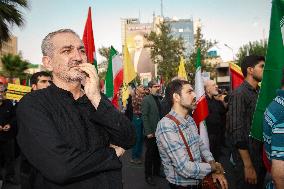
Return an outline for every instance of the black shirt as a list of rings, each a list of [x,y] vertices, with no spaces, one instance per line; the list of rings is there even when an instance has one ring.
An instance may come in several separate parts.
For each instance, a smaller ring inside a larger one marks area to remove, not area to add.
[[[160,119],[162,118],[161,108],[160,97],[157,95],[150,94],[153,96],[153,97],[156,103],[159,113]]]
[[[227,135],[231,137],[234,146],[235,145],[241,149],[247,149],[248,147],[250,129],[251,129],[252,120],[257,100],[259,88],[255,89],[245,80],[236,90],[234,90],[230,96],[228,104],[227,123]]]
[[[16,129],[16,120],[15,109],[12,102],[9,100],[3,100],[1,105],[0,106],[0,124],[3,128],[6,124],[10,124],[10,128],[11,127],[9,131],[0,131],[0,140],[7,140],[12,138],[15,137]]]
[[[218,100],[217,101],[214,97],[210,98],[206,95],[206,98],[208,106],[209,113],[206,119],[206,123],[207,127],[208,135],[216,135],[220,136],[221,133],[224,133],[225,129],[225,118],[226,110],[222,102]]]
[[[47,88],[30,93],[23,97],[18,106],[17,111],[17,116],[19,129],[17,139],[22,152],[29,162],[37,172],[34,182],[34,188],[71,189],[84,188],[122,188],[121,171],[121,163],[114,150],[108,146],[113,144],[128,150],[135,142],[135,134],[134,127],[126,117],[115,109],[105,96],[103,96],[96,111],[86,95],[84,95],[75,101],[71,93],[57,87],[53,84]]]

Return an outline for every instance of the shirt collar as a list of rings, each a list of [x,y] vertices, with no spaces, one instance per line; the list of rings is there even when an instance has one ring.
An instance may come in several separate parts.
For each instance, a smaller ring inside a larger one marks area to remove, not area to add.
[[[53,83],[48,87],[54,92],[54,93],[64,98],[71,99],[80,103],[86,103],[88,99],[86,95],[85,94],[81,97],[76,100],[74,99],[72,94],[71,92],[58,87]]]
[[[252,91],[257,92],[259,91],[259,86],[257,86],[256,90],[254,87],[253,89],[253,85],[252,87],[246,80],[244,80],[243,85],[248,89]]]
[[[186,125],[186,123],[190,120],[190,116],[188,114],[188,117],[186,119],[182,116],[175,112],[174,109],[170,109],[172,110],[168,113],[178,119],[181,123],[182,124]]]

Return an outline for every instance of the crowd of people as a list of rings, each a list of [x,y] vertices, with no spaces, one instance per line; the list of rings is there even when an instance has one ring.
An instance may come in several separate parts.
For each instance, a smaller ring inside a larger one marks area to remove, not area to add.
[[[147,86],[139,85],[133,87],[127,102],[126,108],[121,111],[116,109],[100,91],[98,75],[94,67],[88,63],[84,46],[80,38],[72,29],[61,29],[48,34],[42,41],[43,65],[50,72],[37,72],[31,78],[32,92],[25,95],[18,103],[5,99],[5,89],[6,82],[0,80],[0,153],[3,184],[20,182],[22,189],[96,188],[101,189],[123,188],[120,157],[124,154],[125,150],[131,149],[131,164],[144,164],[145,182],[151,187],[157,185],[156,176],[165,177],[171,189],[205,189],[207,184],[224,189],[252,189],[273,188],[280,189],[284,188],[284,128],[283,124],[284,88],[284,78],[282,82],[283,88],[277,91],[277,96],[268,107],[264,115],[264,149],[262,142],[254,139],[249,135],[259,90],[259,84],[262,78],[265,61],[264,57],[256,55],[247,56],[241,64],[242,72],[245,78],[242,84],[236,89],[230,92],[220,90],[214,80],[203,81],[209,113],[205,121],[209,140],[209,149],[205,144],[192,117],[196,104],[194,88],[189,82],[177,77],[172,79],[166,86],[163,93],[160,85],[154,80],[150,81]],[[20,156],[20,181],[15,180],[14,160],[16,156]],[[266,156],[268,160],[268,167],[264,165],[263,160]]]

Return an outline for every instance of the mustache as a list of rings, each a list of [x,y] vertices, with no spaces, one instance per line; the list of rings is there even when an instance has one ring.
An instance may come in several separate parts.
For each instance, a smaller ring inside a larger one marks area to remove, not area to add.
[[[68,65],[70,68],[75,67],[83,63],[82,61],[71,61],[73,62],[69,62]]]

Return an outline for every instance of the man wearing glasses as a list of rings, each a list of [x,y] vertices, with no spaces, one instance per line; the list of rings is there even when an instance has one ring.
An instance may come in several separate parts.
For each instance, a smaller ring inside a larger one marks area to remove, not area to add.
[[[155,132],[157,127],[157,124],[161,118],[161,111],[160,100],[158,95],[160,90],[160,86],[158,85],[156,81],[151,81],[148,83],[148,87],[150,91],[150,94],[145,97],[144,98],[142,102],[142,117],[144,128],[144,133],[146,137],[145,140],[146,145],[145,160],[145,177],[147,184],[153,186],[157,184],[154,181],[153,176],[159,176],[160,172],[160,158],[156,142]]]

